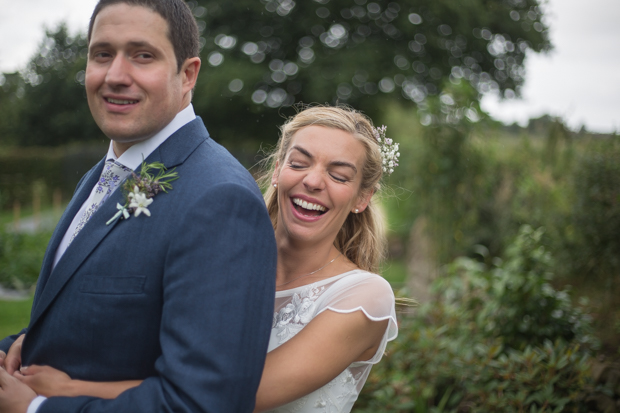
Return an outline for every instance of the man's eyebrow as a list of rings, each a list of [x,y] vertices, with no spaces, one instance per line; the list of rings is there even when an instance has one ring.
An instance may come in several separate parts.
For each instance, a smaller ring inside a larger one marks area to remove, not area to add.
[[[351,163],[344,161],[334,161],[329,163],[332,166],[337,166],[348,167],[352,169],[356,173],[357,173],[357,169],[355,165]],[[311,159],[313,158],[313,155],[311,154],[305,149],[299,146],[294,146],[290,149],[292,150],[296,150],[300,152],[307,157]]]
[[[146,41],[132,41],[128,42],[128,45],[132,47],[141,47],[156,48],[154,45]]]
[[[92,43],[88,45],[89,50],[91,49],[103,47],[107,47],[111,45],[111,43],[107,42],[99,41],[101,42]]]
[[[154,45],[146,41],[131,41],[126,44],[134,48],[146,47],[150,48],[157,49]],[[101,41],[89,45],[89,49],[105,47],[107,47],[111,46],[111,42]]]

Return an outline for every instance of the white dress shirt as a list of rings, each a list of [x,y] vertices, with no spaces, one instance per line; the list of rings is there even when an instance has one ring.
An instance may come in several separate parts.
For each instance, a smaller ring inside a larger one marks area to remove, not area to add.
[[[112,159],[117,161],[128,168],[134,170],[140,166],[142,162],[146,158],[175,132],[183,126],[196,118],[192,103],[180,112],[179,112],[171,122],[151,138],[136,144],[130,147],[118,158],[113,149],[113,143],[111,140],[108,150],[106,160]],[[63,237],[56,252],[53,265],[54,268],[65,252],[70,243],[71,237],[75,230],[84,212],[92,202],[90,198],[94,197],[96,185],[92,189],[89,197],[83,204],[71,223]],[[30,404],[26,413],[36,413],[39,407],[47,398],[43,396],[37,396]],[[113,190],[115,190],[122,185],[117,185]]]

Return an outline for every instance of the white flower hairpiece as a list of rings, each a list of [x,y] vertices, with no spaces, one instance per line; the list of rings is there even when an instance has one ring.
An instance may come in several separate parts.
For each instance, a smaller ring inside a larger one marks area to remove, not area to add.
[[[379,145],[383,161],[383,172],[389,175],[394,172],[394,167],[398,166],[398,158],[400,157],[399,144],[392,141],[392,139],[386,137],[387,126],[383,125],[379,128],[373,127],[373,134]]]

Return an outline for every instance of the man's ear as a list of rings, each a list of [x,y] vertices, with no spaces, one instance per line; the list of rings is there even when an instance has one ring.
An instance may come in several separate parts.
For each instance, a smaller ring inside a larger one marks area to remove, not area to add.
[[[201,65],[201,61],[199,57],[187,58],[181,69],[181,73],[183,85],[183,93],[184,95],[192,90],[195,86]]]
[[[373,188],[366,193],[363,193],[359,195],[358,200],[359,201],[355,204],[352,212],[360,213],[366,209],[374,193],[374,192]]]

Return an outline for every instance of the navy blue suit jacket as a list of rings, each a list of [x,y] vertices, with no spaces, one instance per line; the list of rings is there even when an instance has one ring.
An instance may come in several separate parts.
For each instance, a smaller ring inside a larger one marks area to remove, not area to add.
[[[52,397],[41,406],[39,412],[252,412],[266,353],[273,312],[276,254],[273,230],[260,193],[251,175],[222,147],[210,139],[199,117],[177,131],[147,158],[147,162],[162,161],[167,168],[176,168],[179,175],[170,192],[157,194],[149,208],[151,217],[140,216],[105,224],[116,212],[116,203],[123,203],[123,191],[117,190],[98,210],[74,240],[53,270],[52,265],[55,252],[72,219],[88,196],[103,168],[103,160],[84,176],[51,239],[44,260],[22,351],[22,365],[41,364],[58,368],[76,379],[103,381],[145,379],[141,385],[112,400],[83,397],[74,398]],[[7,351],[16,336],[0,341],[0,349]]]

